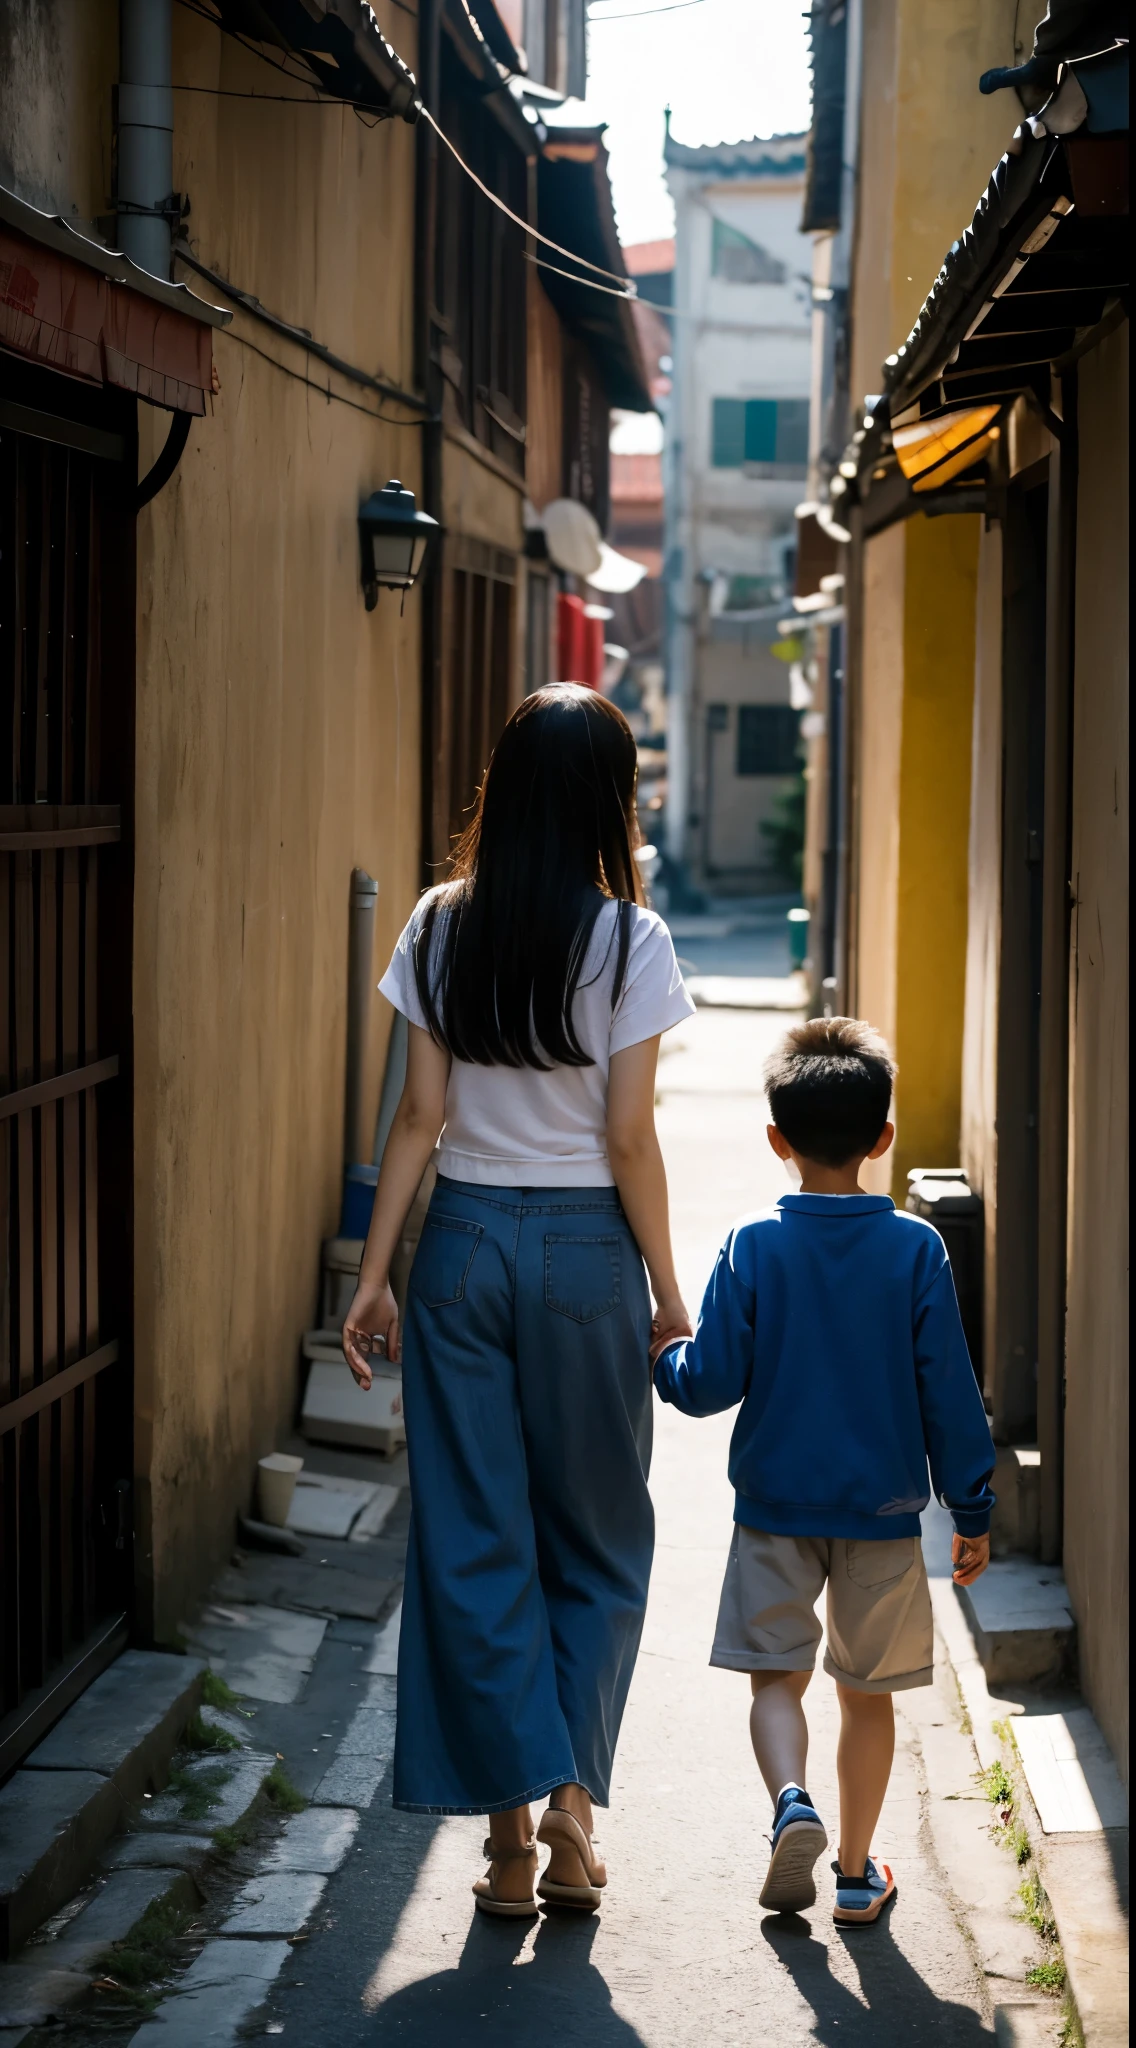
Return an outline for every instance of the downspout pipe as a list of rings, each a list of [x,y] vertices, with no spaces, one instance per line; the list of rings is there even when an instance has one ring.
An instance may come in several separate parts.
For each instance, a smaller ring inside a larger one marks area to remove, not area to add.
[[[359,867],[352,871],[350,901],[344,1143],[344,1163],[346,1167],[370,1162],[373,1146],[373,1131],[363,1129],[363,1073],[371,1009],[375,920],[379,883]]]
[[[168,280],[171,272],[171,202],[173,172],[172,0],[120,0],[120,79],[117,98],[117,170],[118,240],[123,253],[149,274]]]

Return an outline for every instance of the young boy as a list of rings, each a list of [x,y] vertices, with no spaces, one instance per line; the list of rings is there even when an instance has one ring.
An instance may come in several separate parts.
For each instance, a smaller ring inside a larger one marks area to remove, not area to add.
[[[888,1115],[895,1068],[883,1039],[862,1021],[818,1019],[791,1030],[765,1067],[772,1149],[799,1171],[802,1189],[734,1227],[718,1257],[693,1338],[661,1345],[653,1368],[659,1394],[691,1416],[708,1415],[742,1403],[732,1435],[729,1472],[736,1494],[735,1523],[710,1663],[750,1673],[752,1747],[774,1805],[772,1854],[759,1904],[774,1911],[796,1911],[815,1902],[813,1865],[828,1843],[823,1824],[805,1789],[807,1729],[802,1705],[822,1631],[813,1608],[827,1580],[827,1670],[837,1683],[841,1720],[837,1759],[840,1823],[834,1918],[839,1922],[873,1922],[896,1890],[891,1872],[869,1854],[895,1748],[892,1692],[932,1682],[932,1615],[918,1531],[931,1488],[953,1513],[955,1582],[969,1585],[988,1564],[994,1448],[966,1346],[945,1248],[933,1227],[859,1187],[859,1168],[886,1152],[894,1134]]]

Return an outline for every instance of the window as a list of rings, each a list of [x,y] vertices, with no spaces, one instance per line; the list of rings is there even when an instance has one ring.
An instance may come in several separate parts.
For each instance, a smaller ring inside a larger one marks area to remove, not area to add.
[[[751,284],[782,284],[787,278],[786,266],[748,236],[715,217],[712,226],[712,274],[729,282]]]
[[[738,717],[736,771],[738,776],[789,775],[797,772],[799,765],[798,755],[800,714],[787,705],[746,705],[739,708]]]
[[[807,461],[809,409],[808,399],[755,399],[717,398],[712,401],[712,463],[714,467],[736,468],[754,466],[804,472]]]

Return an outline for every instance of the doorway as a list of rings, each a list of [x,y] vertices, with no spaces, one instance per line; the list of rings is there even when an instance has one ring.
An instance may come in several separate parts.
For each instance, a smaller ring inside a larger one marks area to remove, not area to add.
[[[131,967],[135,428],[133,401],[34,368],[8,365],[0,411],[0,1677],[0,1778],[12,1769],[127,1639],[132,1583]]]

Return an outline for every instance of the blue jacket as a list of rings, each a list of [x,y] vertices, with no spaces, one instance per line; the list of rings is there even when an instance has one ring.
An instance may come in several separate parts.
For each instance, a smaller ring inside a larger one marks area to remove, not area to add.
[[[741,1405],[731,1440],[729,1475],[736,1492],[735,1521],[770,1533],[884,1539],[916,1533],[931,1488],[950,1510],[960,1535],[979,1535],[989,1529],[994,1448],[961,1324],[950,1267],[942,1240],[928,1223],[896,1208],[888,1197],[787,1194],[773,1207],[735,1225],[718,1257],[693,1338],[666,1347],[655,1365],[655,1385],[662,1398],[696,1417]]]

